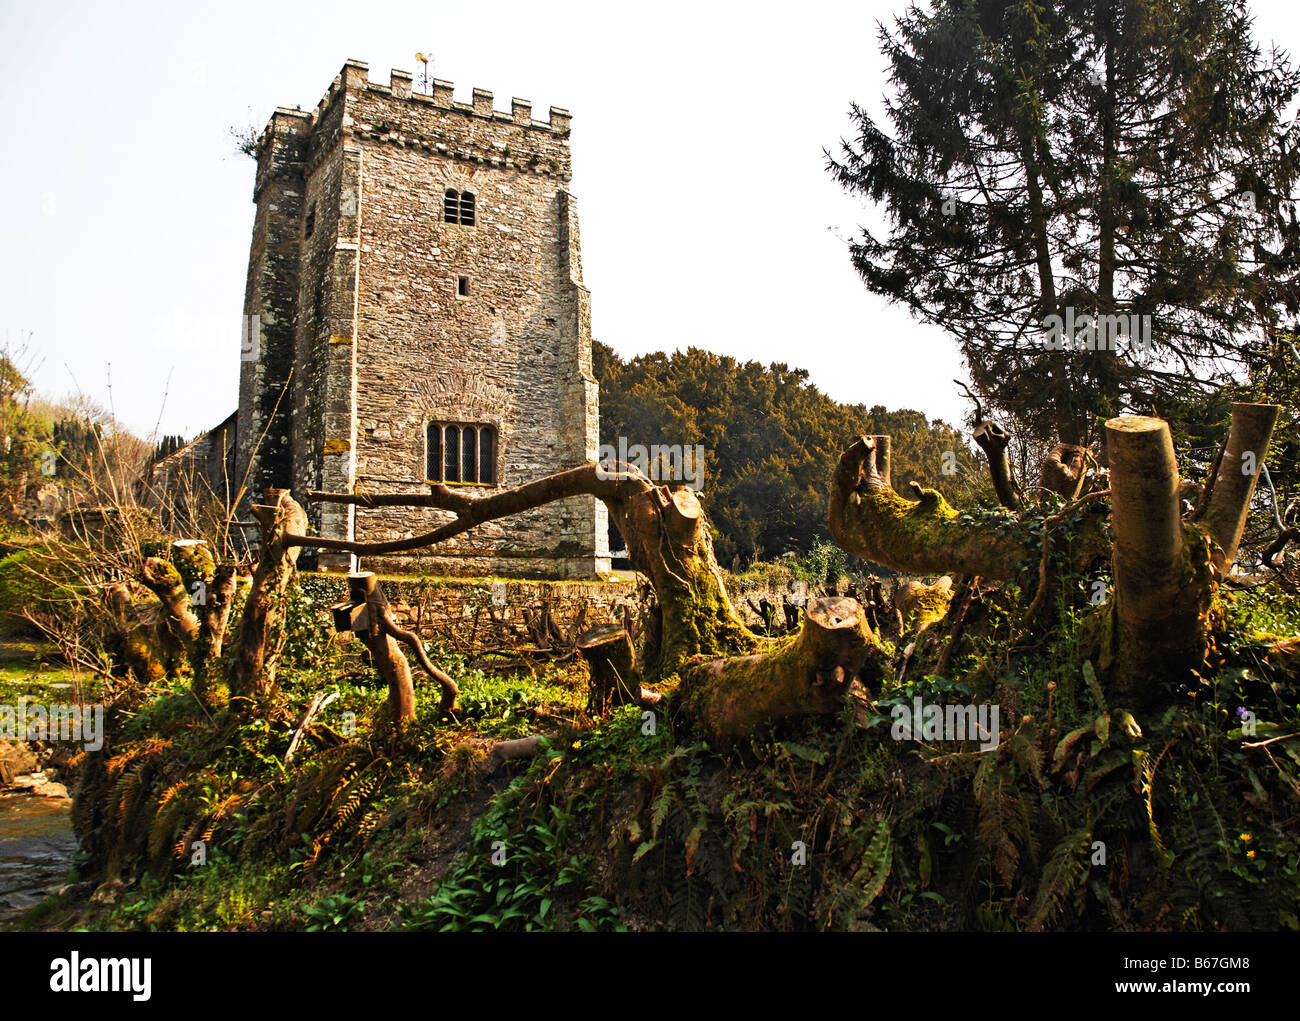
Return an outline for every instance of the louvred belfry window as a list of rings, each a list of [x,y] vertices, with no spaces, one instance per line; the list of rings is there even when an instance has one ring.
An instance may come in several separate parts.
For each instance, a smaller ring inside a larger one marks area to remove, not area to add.
[[[444,222],[467,226],[474,226],[476,221],[476,204],[475,195],[469,191],[459,191],[453,188],[446,188],[444,195]]]

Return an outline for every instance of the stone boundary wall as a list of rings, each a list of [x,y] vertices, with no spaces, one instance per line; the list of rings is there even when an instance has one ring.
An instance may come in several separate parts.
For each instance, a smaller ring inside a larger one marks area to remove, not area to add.
[[[638,624],[647,587],[637,582],[575,581],[538,581],[488,577],[470,578],[384,577],[380,584],[399,622],[429,640],[440,640],[458,648],[495,648],[530,642],[547,645],[568,645],[586,628],[599,624],[628,621]],[[301,588],[323,606],[346,598],[346,577],[340,574],[305,572],[299,576]]]
[[[382,577],[381,586],[399,622],[429,640],[442,641],[461,649],[508,648],[515,644],[569,646],[580,632],[597,624],[626,623],[638,630],[650,591],[647,584],[637,581],[545,581],[490,577]],[[798,582],[784,583],[744,581],[726,578],[727,591],[742,620],[753,629],[761,629],[762,619],[749,603],[760,607],[764,598],[776,607],[776,624],[784,623],[784,597],[802,608],[810,598],[847,593],[851,584],[846,577],[833,587],[817,587]],[[299,582],[305,592],[323,606],[346,598],[346,575],[322,572],[301,572]],[[900,579],[888,579],[884,590],[889,597]]]
[[[428,639],[446,642],[457,648],[509,647],[512,642],[568,645],[585,628],[614,622],[627,623],[639,629],[649,589],[642,582],[571,581],[546,581],[491,577],[384,577],[381,586],[399,622]],[[783,595],[799,598],[799,593],[782,585],[743,583],[728,578],[727,591],[746,625],[761,629],[762,620],[749,604],[767,599],[778,607],[778,622]],[[346,598],[346,576],[327,572],[304,572],[299,575],[300,586],[317,602],[324,606]],[[551,630],[548,619],[559,631]]]

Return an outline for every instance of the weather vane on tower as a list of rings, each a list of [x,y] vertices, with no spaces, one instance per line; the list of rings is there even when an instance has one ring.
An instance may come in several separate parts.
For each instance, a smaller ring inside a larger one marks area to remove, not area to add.
[[[417,52],[414,59],[423,65],[423,69],[420,82],[420,87],[422,92],[427,95],[432,95],[430,71],[431,56],[427,56],[422,52]]]

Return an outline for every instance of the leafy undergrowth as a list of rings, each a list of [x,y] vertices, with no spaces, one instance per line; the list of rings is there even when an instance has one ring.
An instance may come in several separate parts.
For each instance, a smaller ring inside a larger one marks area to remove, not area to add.
[[[371,729],[384,696],[354,644],[334,645],[314,607],[298,602],[273,723],[210,719],[179,681],[112,715],[110,745],[90,767],[74,813],[86,854],[79,880],[23,920],[27,927],[358,930],[619,929],[1164,930],[1300,928],[1300,700],[1296,679],[1261,633],[1300,633],[1300,603],[1270,592],[1229,597],[1213,673],[1158,712],[1139,714],[1109,703],[1087,656],[1089,614],[1074,593],[1058,602],[1057,619],[1035,643],[1016,632],[1019,593],[1010,587],[987,598],[944,677],[923,672],[848,703],[837,717],[797,720],[765,729],[724,755],[634,706],[588,720],[581,667],[553,667],[515,674],[482,674],[445,651],[434,654],[462,686],[460,722],[437,721],[434,690],[420,688],[420,716],[402,744],[378,739]],[[998,703],[1002,738],[994,749],[971,742],[895,740],[892,711],[918,697],[929,703]],[[315,692],[338,693],[297,759],[284,767],[291,726]],[[546,734],[540,753],[491,769],[486,752],[499,739]]]

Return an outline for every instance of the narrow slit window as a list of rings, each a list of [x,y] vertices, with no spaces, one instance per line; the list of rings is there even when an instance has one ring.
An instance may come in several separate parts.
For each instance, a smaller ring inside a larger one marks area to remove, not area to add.
[[[457,295],[460,297],[468,297],[470,293],[470,278],[467,276],[459,276],[457,279]]]
[[[308,210],[305,221],[305,237],[311,237],[314,231],[314,225],[316,213],[316,204],[312,203]]]

